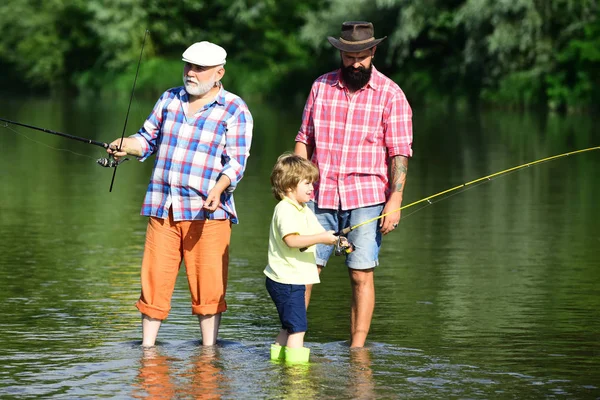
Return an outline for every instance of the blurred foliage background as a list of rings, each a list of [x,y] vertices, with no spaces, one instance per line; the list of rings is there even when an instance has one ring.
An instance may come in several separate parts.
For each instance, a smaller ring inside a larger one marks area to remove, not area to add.
[[[227,73],[224,82],[228,89],[242,95],[266,100],[303,101],[314,78],[339,66],[339,55],[326,40],[327,36],[339,36],[341,22],[348,20],[368,20],[374,23],[376,37],[388,37],[378,48],[375,65],[402,86],[412,103],[521,108],[537,108],[572,112],[597,110],[600,103],[600,32],[599,7],[597,0],[207,0],[7,0],[0,5],[0,84],[4,93],[93,96],[129,96],[145,30],[151,31],[144,53],[135,95],[154,98],[167,88],[180,85],[182,72],[181,53],[192,43],[203,40],[215,41],[228,51]]]

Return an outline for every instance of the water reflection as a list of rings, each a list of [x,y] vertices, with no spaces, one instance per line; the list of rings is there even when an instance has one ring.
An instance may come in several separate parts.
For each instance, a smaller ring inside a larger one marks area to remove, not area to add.
[[[181,395],[188,395],[192,398],[209,399],[220,399],[228,386],[229,382],[227,376],[223,374],[222,366],[219,355],[219,346],[199,346],[198,351],[191,358],[189,371],[185,374],[190,383],[186,392]]]
[[[350,348],[350,377],[349,381],[351,384],[348,389],[348,397],[354,399],[375,399],[376,397],[374,388],[373,372],[371,368],[372,362],[371,358],[372,356],[370,348]]]
[[[166,350],[159,346],[147,348],[141,348],[141,356],[138,373],[132,394],[134,398],[170,399],[177,398],[220,399],[228,386],[228,379],[223,373],[218,346],[204,346],[198,345],[191,353],[189,359],[181,360],[166,354]]]
[[[175,385],[171,363],[167,355],[162,354],[158,347],[152,347],[150,348],[142,348],[141,352],[142,356],[140,362],[139,370],[136,381],[136,389],[132,392],[132,397],[137,398],[141,398],[170,399],[175,398]]]
[[[286,398],[293,399],[314,399],[318,392],[318,387],[319,383],[318,378],[315,374],[313,369],[310,364],[299,364],[295,365],[287,365],[281,370],[282,374],[281,385]]]

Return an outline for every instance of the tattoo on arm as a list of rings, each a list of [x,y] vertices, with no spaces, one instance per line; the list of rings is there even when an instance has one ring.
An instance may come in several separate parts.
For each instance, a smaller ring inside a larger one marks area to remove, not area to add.
[[[407,174],[408,170],[408,158],[403,156],[396,156],[391,158],[390,173],[390,178],[391,188],[392,192],[398,192],[402,193],[404,188]]]

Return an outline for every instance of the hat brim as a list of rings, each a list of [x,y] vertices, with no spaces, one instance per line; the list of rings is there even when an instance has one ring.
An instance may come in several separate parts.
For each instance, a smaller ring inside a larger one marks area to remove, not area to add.
[[[185,57],[182,57],[182,61],[192,64],[197,65],[203,67],[212,67],[216,66],[225,65],[226,64],[226,60],[225,60],[213,61],[218,63],[207,65],[209,64],[203,63],[199,63],[196,61],[189,59]]]
[[[347,52],[360,52],[374,47],[387,38],[387,35],[379,39],[375,39],[366,43],[354,44],[350,44],[342,42],[335,38],[331,36],[327,38],[330,43],[336,48],[342,51]]]

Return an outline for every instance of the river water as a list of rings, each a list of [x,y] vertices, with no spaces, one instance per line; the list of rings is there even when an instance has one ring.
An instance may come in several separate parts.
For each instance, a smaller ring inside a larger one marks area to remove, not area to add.
[[[139,295],[139,272],[147,219],[138,216],[153,162],[128,161],[118,167],[113,190],[108,192],[113,171],[96,165],[95,159],[105,156],[101,148],[16,126],[0,127],[0,316],[0,393],[2,398],[261,398],[406,398],[521,399],[525,398],[600,399],[600,179],[600,151],[595,150],[552,160],[498,176],[405,209],[399,229],[384,238],[379,267],[375,272],[377,303],[371,331],[365,349],[348,348],[350,286],[342,258],[333,259],[313,293],[306,341],[312,352],[309,366],[287,366],[269,361],[269,347],[279,328],[276,312],[263,285],[270,217],[275,203],[270,193],[269,172],[279,153],[292,149],[301,111],[249,103],[256,121],[255,136],[247,173],[235,194],[241,224],[233,227],[227,311],[223,317],[220,341],[216,347],[202,348],[196,319],[192,316],[183,268],[176,287],[171,314],[161,328],[158,347],[145,351],[140,348],[140,317],[133,304]],[[453,112],[414,107],[414,155],[409,164],[405,205],[473,180],[535,160],[600,145],[598,121],[586,116],[532,115],[505,111]],[[47,100],[16,99],[0,102],[1,118],[107,142],[122,134],[126,104],[105,100],[64,102]],[[127,131],[133,133],[153,106],[153,101],[135,101]]]

